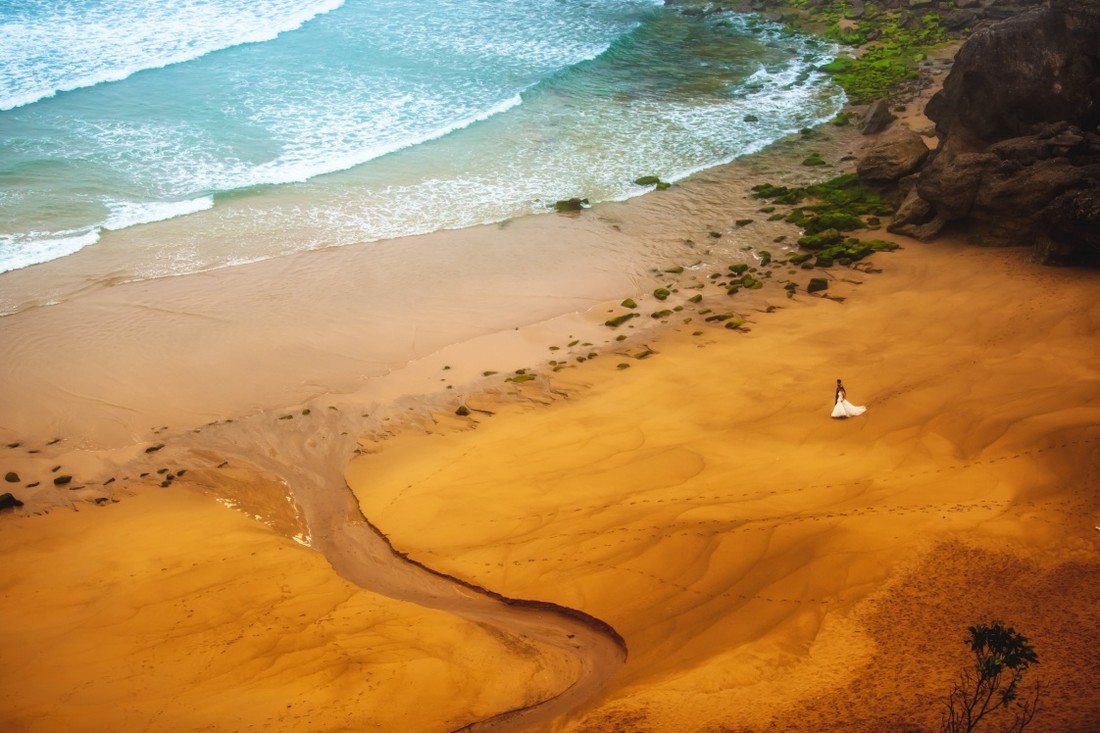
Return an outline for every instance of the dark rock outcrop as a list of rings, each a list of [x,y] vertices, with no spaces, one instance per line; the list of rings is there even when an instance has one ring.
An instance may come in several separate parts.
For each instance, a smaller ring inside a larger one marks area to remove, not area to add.
[[[1100,5],[1090,0],[1051,0],[1050,7],[1032,10],[973,34],[960,50],[941,91],[929,103],[925,113],[935,122],[940,144],[907,193],[890,230],[927,239],[949,224],[963,229],[979,244],[1033,245],[1037,260],[1048,263],[1075,262],[1100,257],[1100,40]]]
[[[887,128],[896,118],[890,111],[886,100],[880,99],[870,104],[864,113],[861,122],[861,132],[865,135],[872,135],[881,132]]]
[[[911,129],[904,126],[895,126],[873,139],[865,148],[857,164],[857,173],[861,180],[873,183],[893,183],[918,170],[924,162],[930,152],[922,137]]]

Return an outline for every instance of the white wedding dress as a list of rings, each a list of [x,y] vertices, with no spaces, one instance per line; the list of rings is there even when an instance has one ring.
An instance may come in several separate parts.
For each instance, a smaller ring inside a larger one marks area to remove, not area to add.
[[[852,404],[846,400],[845,392],[838,392],[834,408],[830,417],[837,418],[844,418],[862,415],[868,409],[864,406],[857,406]]]

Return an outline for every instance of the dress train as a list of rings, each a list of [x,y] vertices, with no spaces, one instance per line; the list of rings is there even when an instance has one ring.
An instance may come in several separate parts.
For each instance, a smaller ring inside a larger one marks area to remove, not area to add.
[[[867,408],[864,406],[857,406],[847,401],[844,395],[840,394],[837,398],[831,417],[836,418],[844,418],[858,416],[864,414]]]

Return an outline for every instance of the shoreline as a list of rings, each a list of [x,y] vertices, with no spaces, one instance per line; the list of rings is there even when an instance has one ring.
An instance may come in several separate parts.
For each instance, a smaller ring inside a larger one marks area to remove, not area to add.
[[[511,597],[536,598],[593,614],[626,638],[632,657],[605,692],[553,724],[560,730],[599,731],[618,725],[795,725],[782,708],[836,695],[874,655],[858,626],[879,581],[912,577],[877,566],[885,557],[911,569],[940,550],[905,524],[915,518],[936,539],[978,532],[985,544],[1063,567],[1068,557],[1095,575],[1100,545],[1077,529],[1096,505],[1074,488],[1078,516],[1065,517],[1066,492],[1041,476],[1051,461],[1025,449],[1034,436],[1056,427],[1066,436],[1060,480],[1095,486],[1096,401],[1069,374],[1028,391],[988,367],[977,377],[956,374],[966,362],[953,354],[1027,353],[1019,367],[1006,355],[997,364],[1014,377],[1046,362],[1039,345],[1056,339],[1057,352],[1089,369],[1089,331],[1014,302],[1019,331],[983,319],[971,341],[958,330],[966,283],[979,282],[981,303],[1000,303],[1007,282],[1049,301],[1051,284],[1086,293],[1091,274],[1028,270],[1023,253],[959,250],[949,241],[874,256],[879,272],[849,283],[853,270],[832,271],[834,302],[787,297],[778,286],[724,300],[748,319],[748,333],[683,322],[647,318],[659,305],[641,294],[674,279],[661,268],[679,266],[680,291],[737,257],[749,258],[775,236],[758,213],[752,225],[735,226],[761,206],[730,181],[790,183],[822,176],[796,167],[800,149],[825,143],[791,138],[788,150],[704,172],[672,190],[567,216],[548,215],[411,242],[446,241],[458,247],[451,262],[412,278],[427,293],[454,277],[447,268],[477,247],[496,237],[502,253],[517,241],[535,242],[543,258],[539,287],[508,287],[510,273],[482,262],[502,298],[438,298],[412,319],[399,291],[360,305],[352,253],[314,252],[295,307],[312,302],[316,309],[300,320],[273,304],[299,269],[288,261],[182,282],[108,288],[30,324],[4,347],[42,348],[38,337],[77,315],[35,365],[29,404],[7,412],[3,438],[39,452],[10,465],[47,484],[59,463],[87,486],[57,489],[79,512],[3,518],[9,558],[29,561],[28,547],[65,552],[73,566],[95,576],[95,560],[79,561],[83,545],[55,534],[79,524],[81,535],[100,537],[110,523],[84,510],[135,513],[130,520],[180,533],[177,510],[200,523],[229,521],[241,548],[312,555],[289,540],[301,526],[301,482],[321,482],[309,495],[341,505],[344,466],[364,515],[413,560]],[[514,631],[478,642],[481,655],[517,670],[532,669],[530,684],[504,679],[493,664],[466,678],[438,640],[474,637],[470,625],[434,617],[398,635],[390,626],[361,637],[308,639],[340,607],[330,599],[342,593],[373,614],[413,620],[419,612],[362,590],[351,590],[322,562],[292,577],[308,588],[304,623],[287,616],[261,636],[252,657],[274,665],[273,688],[313,696],[311,729],[337,729],[386,710],[388,725],[430,731],[537,702],[576,673],[575,663]],[[370,671],[385,667],[375,651],[410,635],[405,664],[430,645],[436,665],[404,681],[418,691],[436,684],[440,716],[388,686],[346,702],[307,692],[276,637],[300,638],[329,680],[348,658]],[[93,402],[86,388],[50,393],[51,369],[106,312],[120,325],[65,368],[86,368],[90,357],[107,360],[81,384],[122,389],[131,402],[96,398],[98,415],[76,417]],[[60,613],[65,591],[51,590],[47,568],[36,579],[4,578],[10,598],[33,598],[58,621],[37,621],[63,654],[81,646],[83,615]],[[853,364],[841,376],[871,408],[865,421],[830,422],[804,379],[834,376],[835,360]],[[933,314],[915,333],[952,358],[938,361],[917,348],[899,349],[900,385],[880,374],[894,321],[911,311]],[[383,343],[395,334],[377,324],[402,317],[435,326],[400,344],[406,368],[374,375],[362,342]],[[184,576],[159,591],[213,599],[247,617],[253,598],[227,598],[217,570],[194,586]],[[546,249],[559,239],[603,247],[582,284],[576,268],[547,274],[561,250]],[[210,678],[197,671],[183,705],[197,705],[193,721],[243,729],[194,699],[213,683],[248,684],[225,668]],[[214,295],[214,311],[240,319],[234,326],[185,345],[171,328],[215,319],[197,306]],[[601,323],[627,295],[644,302],[644,328],[609,329]],[[228,571],[278,588],[281,567],[261,569],[241,552]],[[907,503],[876,485],[873,470],[938,497]],[[92,684],[99,701],[82,701],[82,714],[110,721],[110,696]],[[625,555],[607,555],[595,542],[621,530],[631,539]],[[272,703],[254,710],[273,729],[297,729]],[[191,630],[199,648],[218,648],[211,616]],[[152,591],[143,606],[180,624],[179,610]],[[57,711],[24,709],[19,724],[42,731]],[[706,532],[707,561],[677,565],[693,555],[692,532]],[[515,299],[548,316],[515,326]],[[802,447],[779,464],[761,460],[775,444]],[[250,338],[252,310],[278,338]],[[837,162],[854,138],[838,132],[828,157]],[[239,512],[228,512],[205,497],[231,491]],[[237,359],[213,375],[201,371],[228,349]],[[850,541],[854,531],[883,542],[872,552]],[[516,368],[540,372],[532,382],[504,381]],[[185,532],[197,549],[213,539],[195,526]],[[220,294],[245,289],[249,295],[227,310]],[[137,626],[150,640],[166,632],[153,619]],[[824,566],[805,560],[817,546],[831,548]],[[279,366],[269,382],[254,367],[266,359]],[[909,373],[923,358],[948,372]],[[162,405],[163,393],[207,400]],[[948,529],[939,528],[928,506],[948,512]],[[825,571],[847,573],[846,585],[830,586]],[[854,334],[846,320],[854,309],[866,333]],[[93,633],[110,641],[120,627],[104,624]],[[80,586],[86,599],[102,591],[92,578]],[[837,446],[867,464],[854,471]],[[687,699],[700,718],[677,718]],[[217,547],[194,556],[216,566]],[[38,609],[20,607],[16,630]],[[626,253],[636,268],[610,270]],[[36,669],[45,675],[51,654],[41,653]],[[936,299],[912,288],[936,284]],[[675,529],[669,544],[649,535]],[[455,416],[457,404],[470,405],[471,417]],[[475,332],[448,344],[458,327]],[[1076,529],[1060,539],[1054,522]],[[1027,480],[1045,489],[1020,494]],[[563,290],[573,311],[560,315]],[[578,366],[554,372],[550,360]],[[166,673],[171,657],[149,667]],[[957,473],[944,488],[930,481]],[[65,506],[47,502],[25,513]],[[719,439],[732,429],[736,446]]]

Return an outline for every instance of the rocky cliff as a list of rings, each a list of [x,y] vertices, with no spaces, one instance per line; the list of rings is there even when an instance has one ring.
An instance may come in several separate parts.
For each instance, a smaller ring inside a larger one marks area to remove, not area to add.
[[[1034,246],[1037,260],[1050,264],[1100,260],[1100,6],[1095,0],[1051,0],[1048,7],[1036,8],[973,33],[961,48],[941,91],[929,102],[926,113],[935,123],[939,144],[918,172],[900,183],[906,194],[891,229],[918,238],[931,238],[948,226],[965,232],[977,243]]]

